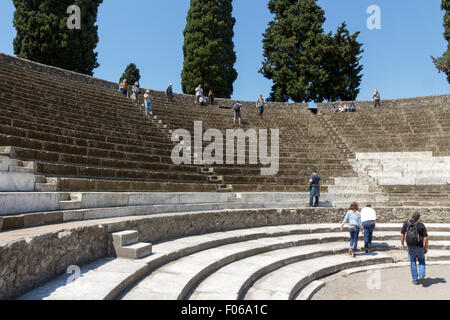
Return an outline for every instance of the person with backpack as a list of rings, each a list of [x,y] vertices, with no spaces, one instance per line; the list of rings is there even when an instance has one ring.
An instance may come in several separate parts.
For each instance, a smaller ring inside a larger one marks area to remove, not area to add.
[[[263,116],[264,110],[265,105],[264,102],[262,94],[261,96],[260,94],[259,98],[256,103],[256,107],[259,108],[259,115],[261,118],[262,120]]]
[[[411,220],[405,222],[401,231],[401,245],[403,250],[407,250],[408,252],[411,268],[412,280],[415,285],[421,284],[425,286],[426,267],[425,256],[428,252],[429,247],[427,230],[424,224],[419,221],[420,217],[420,213],[416,212],[412,215]],[[417,261],[419,265],[419,273],[417,269]],[[405,246],[405,239],[407,244],[407,249]]]
[[[358,205],[356,202],[353,202],[350,207],[348,211],[340,228],[341,232],[344,231],[344,227],[347,222],[350,226],[349,230],[350,234],[350,242],[349,255],[355,257],[356,257],[356,253],[358,248],[358,239],[361,228],[362,230],[361,217]]]
[[[239,101],[234,105],[233,110],[234,108],[234,114],[233,125],[237,124],[236,123],[236,120],[239,119],[239,125],[241,125],[241,114],[242,106]]]

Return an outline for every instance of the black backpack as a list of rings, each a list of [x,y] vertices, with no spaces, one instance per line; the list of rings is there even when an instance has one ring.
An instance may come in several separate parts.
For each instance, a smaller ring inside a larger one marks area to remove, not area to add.
[[[406,241],[409,246],[419,246],[421,245],[423,241],[421,236],[418,231],[418,222],[412,223],[409,220],[406,234]]]

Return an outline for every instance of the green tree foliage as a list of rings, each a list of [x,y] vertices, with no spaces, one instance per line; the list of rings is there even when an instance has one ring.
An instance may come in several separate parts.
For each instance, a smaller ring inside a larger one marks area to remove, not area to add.
[[[93,70],[100,65],[97,62],[97,55],[94,51],[98,42],[98,28],[95,24],[97,19],[98,7],[104,0],[12,0],[16,9],[13,24],[18,32],[13,42],[14,52],[18,57],[89,75],[93,75]],[[75,4],[80,8],[81,28],[72,30],[67,27],[67,21],[70,16],[67,12],[68,7]]]
[[[357,41],[357,37],[359,36],[359,32],[351,35],[343,22],[333,37],[327,34],[327,38],[330,43],[328,47],[328,54],[325,54],[324,67],[327,72],[327,80],[322,88],[321,96],[328,101],[351,101],[356,99],[360,91],[359,87],[362,79],[362,73],[363,67],[360,63],[362,50],[362,44]]]
[[[296,102],[307,102],[311,101],[320,102],[324,100],[336,100],[346,98],[356,98],[362,77],[360,73],[363,67],[359,65],[362,44],[357,42],[358,32],[351,36],[344,23],[340,26],[335,36],[330,33],[324,35],[323,24],[325,20],[324,11],[317,5],[316,0],[270,0],[268,4],[269,10],[274,16],[263,36],[264,58],[263,65],[260,72],[274,83],[270,99],[274,101],[286,101],[290,99]]]
[[[191,0],[190,8],[188,14],[186,27],[184,31],[184,35],[185,39],[183,48],[184,60],[184,64],[182,72],[182,89],[184,93],[193,94],[197,85],[202,84],[205,93],[212,89],[216,97],[226,98],[230,98],[233,92],[233,84],[237,77],[237,73],[234,67],[236,60],[233,41],[235,20],[232,16],[232,0]]]
[[[435,64],[438,70],[443,72],[447,75],[447,79],[450,84],[450,0],[442,0],[441,9],[445,11],[444,20],[444,27],[445,29],[444,36],[448,43],[447,51],[443,55],[442,57],[436,58],[432,57],[433,61]]]
[[[140,70],[138,69],[134,63],[130,63],[126,68],[123,74],[120,79],[120,83],[121,82],[125,79],[127,79],[128,86],[129,85],[134,85],[136,81],[138,83],[141,77],[140,74]]]

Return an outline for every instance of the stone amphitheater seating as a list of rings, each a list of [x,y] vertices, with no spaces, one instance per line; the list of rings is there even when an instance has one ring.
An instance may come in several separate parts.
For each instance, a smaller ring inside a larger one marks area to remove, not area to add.
[[[376,253],[361,254],[356,258],[348,256],[348,234],[339,232],[339,225],[329,224],[311,224],[309,225],[291,225],[238,230],[187,237],[153,244],[153,255],[137,260],[115,259],[104,259],[83,268],[81,277],[75,282],[65,285],[67,276],[62,276],[22,296],[21,299],[76,299],[186,300],[287,300],[296,298],[306,286],[317,279],[344,270],[357,267],[381,264],[397,265],[396,254],[400,249],[399,234],[400,224],[384,224],[377,227],[374,240]],[[438,224],[428,224],[431,245],[428,261],[445,261],[450,260],[448,249],[450,245],[450,225]]]
[[[194,121],[201,121],[204,129],[215,128],[223,133],[232,128],[231,100],[217,99],[214,106],[196,107],[192,95],[178,95],[168,104],[162,92],[152,91],[153,103],[151,116],[145,117],[142,101],[134,102],[117,92],[117,84],[46,66],[0,54],[0,276],[0,298],[51,299],[292,299],[307,298],[323,284],[314,280],[341,270],[375,264],[395,266],[400,224],[416,209],[422,212],[431,231],[432,245],[429,260],[449,261],[450,229],[448,216],[449,194],[449,139],[448,96],[385,103],[386,111],[374,113],[366,108],[350,114],[327,114],[322,111],[316,117],[306,109],[306,105],[271,103],[267,106],[263,120],[259,118],[254,102],[244,102],[242,129],[280,129],[279,170],[277,176],[261,176],[261,165],[249,164],[249,154],[245,165],[174,165],[171,158],[173,132],[180,128],[194,132]],[[377,252],[354,259],[345,255],[348,235],[337,230],[349,203],[354,201],[364,204],[370,201],[376,208],[380,218],[376,236]],[[321,205],[329,208],[305,209],[309,197],[307,180],[313,170],[317,170],[323,177]],[[67,285],[65,272],[70,265],[80,265],[84,276]],[[414,100],[421,105],[416,108],[407,108]]]

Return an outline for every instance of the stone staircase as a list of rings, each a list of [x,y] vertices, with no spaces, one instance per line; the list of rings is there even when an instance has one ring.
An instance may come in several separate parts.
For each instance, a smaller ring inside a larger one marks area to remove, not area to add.
[[[117,258],[139,259],[144,258],[152,253],[152,245],[148,243],[140,243],[138,239],[138,232],[134,230],[127,230],[125,231],[117,232],[112,234],[113,244],[116,256]]]

